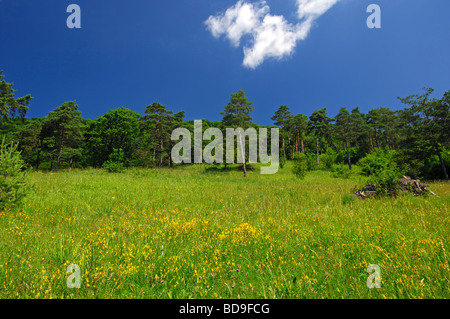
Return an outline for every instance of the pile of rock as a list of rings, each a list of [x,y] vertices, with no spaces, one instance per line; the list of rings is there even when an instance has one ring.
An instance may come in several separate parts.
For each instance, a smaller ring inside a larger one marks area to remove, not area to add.
[[[376,195],[377,191],[376,185],[374,184],[371,184],[367,185],[361,189],[358,189],[353,195],[359,198],[363,199],[372,197]]]
[[[424,183],[419,180],[414,180],[407,176],[404,176],[398,180],[399,190],[402,191],[407,191],[412,193],[415,195],[420,195],[428,193],[434,196],[438,196],[436,194],[429,190],[429,185]],[[369,185],[367,185],[361,189],[358,189],[353,195],[358,198],[363,199],[373,197],[377,194],[377,187],[374,183]]]
[[[429,185],[424,183],[419,180],[414,180],[407,176],[402,176],[404,177],[400,178],[398,182],[402,190],[410,191],[411,192],[417,195],[419,195],[429,191]]]

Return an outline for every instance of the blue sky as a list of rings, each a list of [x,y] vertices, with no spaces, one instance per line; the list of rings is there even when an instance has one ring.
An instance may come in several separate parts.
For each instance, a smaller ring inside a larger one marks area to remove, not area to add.
[[[111,109],[124,106],[143,114],[146,106],[156,101],[175,111],[185,110],[187,119],[206,119],[218,121],[231,93],[243,88],[254,105],[253,120],[259,124],[272,124],[270,117],[281,104],[288,105],[294,114],[301,113],[309,116],[316,109],[326,107],[330,116],[334,116],[341,107],[353,108],[358,106],[364,113],[376,107],[404,108],[397,98],[421,92],[423,87],[433,87],[439,99],[450,87],[450,0],[341,0],[315,19],[306,37],[295,42],[292,52],[278,58],[267,58],[254,68],[244,65],[244,47],[252,48],[252,34],[243,34],[237,47],[223,34],[216,38],[205,23],[210,16],[219,17],[237,4],[238,0],[131,0],[127,1],[57,0],[36,1],[32,0],[0,0],[0,69],[4,70],[6,80],[14,82],[18,97],[30,93],[35,98],[30,105],[29,117],[42,117],[65,101],[76,100],[84,118],[96,118]],[[293,26],[299,23],[297,0],[267,0],[265,5],[273,16],[282,16],[287,25]],[[368,29],[366,8],[373,2],[381,7],[382,29]],[[81,7],[81,29],[68,29],[66,8],[73,2]],[[246,1],[256,6],[257,1]]]

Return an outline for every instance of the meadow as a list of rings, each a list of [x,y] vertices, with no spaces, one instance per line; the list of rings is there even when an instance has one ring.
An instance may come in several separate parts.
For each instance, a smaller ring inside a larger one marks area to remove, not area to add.
[[[111,173],[95,169],[54,172],[32,172],[29,177],[34,189],[19,208],[5,210],[0,213],[0,298],[303,298],[450,298],[449,237],[449,215],[450,187],[448,182],[432,182],[430,189],[440,197],[415,197],[408,194],[393,198],[360,200],[349,196],[356,185],[361,186],[361,179],[356,173],[348,179],[334,179],[329,171],[310,171],[304,180],[296,179],[289,163],[275,175],[261,175],[257,170],[244,179],[239,171],[207,171],[203,164],[169,169],[131,169],[124,173]],[[81,270],[81,288],[68,289],[66,268],[72,264],[79,265]],[[381,288],[368,289],[366,268],[371,264],[379,265],[381,272]]]

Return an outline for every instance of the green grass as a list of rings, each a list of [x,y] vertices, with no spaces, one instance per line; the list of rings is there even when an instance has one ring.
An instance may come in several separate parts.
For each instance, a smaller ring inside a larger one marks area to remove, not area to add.
[[[49,173],[34,172],[29,177],[35,189],[26,199],[21,208],[0,212],[0,298],[449,298],[449,182],[431,182],[431,189],[441,197],[415,197],[406,195],[396,198],[357,200],[350,196],[351,189],[362,182],[356,174],[347,179],[333,178],[330,172],[320,171],[310,172],[303,181],[294,177],[289,164],[275,175],[261,175],[257,169],[244,179],[241,172],[231,171],[222,172],[208,171],[201,165],[174,169],[130,170],[122,174],[107,173],[101,170],[75,170],[71,172]],[[369,274],[365,271],[371,263],[381,267],[381,289],[368,289],[366,283]],[[66,281],[69,276],[66,270],[71,263],[81,267],[81,289],[68,289]]]

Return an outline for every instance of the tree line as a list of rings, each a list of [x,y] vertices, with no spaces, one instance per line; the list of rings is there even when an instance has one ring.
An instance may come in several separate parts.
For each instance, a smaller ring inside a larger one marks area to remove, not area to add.
[[[176,142],[171,140],[171,133],[175,128],[182,127],[194,133],[194,121],[185,120],[185,111],[175,112],[156,102],[146,106],[143,115],[124,107],[116,108],[95,119],[83,119],[76,101],[68,101],[51,111],[44,118],[27,118],[26,116],[32,97],[28,95],[16,99],[13,84],[5,81],[0,70],[0,135],[5,135],[8,141],[16,143],[26,163],[35,169],[52,170],[93,167],[101,167],[120,149],[125,167],[153,167],[172,166],[171,151]],[[333,162],[348,165],[349,169],[361,159],[378,149],[386,149],[396,151],[402,161],[408,164],[410,175],[431,179],[448,179],[448,166],[450,162],[450,111],[450,91],[446,92],[441,99],[432,98],[433,89],[426,87],[422,93],[398,99],[406,106],[403,110],[392,110],[385,107],[375,108],[364,114],[356,107],[350,110],[343,106],[333,118],[329,116],[326,108],[317,109],[310,115],[292,114],[288,105],[280,105],[271,118],[275,126],[280,128],[280,156],[282,164],[289,160],[308,158],[310,169],[321,168],[321,160],[332,154]],[[230,100],[221,113],[223,119],[218,122],[203,120],[202,130],[212,127],[223,129],[229,127],[253,128],[270,127],[257,125],[252,119],[253,103],[247,100],[245,90],[241,89],[231,95]],[[246,166],[244,161],[244,172],[246,175]]]

